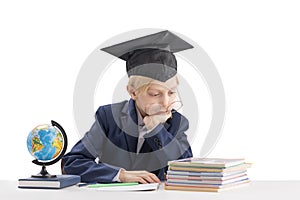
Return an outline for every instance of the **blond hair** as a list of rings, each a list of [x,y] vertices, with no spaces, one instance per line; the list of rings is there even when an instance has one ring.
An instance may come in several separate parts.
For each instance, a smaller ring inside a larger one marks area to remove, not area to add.
[[[129,94],[131,94],[133,92],[139,92],[146,91],[149,87],[151,83],[159,84],[164,86],[167,87],[173,83],[175,82],[177,86],[179,84],[179,80],[177,75],[176,75],[165,82],[162,82],[148,77],[140,76],[130,76],[128,81],[127,88]]]

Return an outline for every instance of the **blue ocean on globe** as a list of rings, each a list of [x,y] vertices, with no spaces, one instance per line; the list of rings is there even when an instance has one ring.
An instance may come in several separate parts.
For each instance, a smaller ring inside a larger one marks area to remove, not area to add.
[[[32,156],[41,161],[48,161],[53,159],[57,157],[61,151],[63,146],[63,139],[61,134],[57,129],[52,126],[45,124],[38,126],[32,130],[29,134],[27,138],[27,146],[28,150]]]

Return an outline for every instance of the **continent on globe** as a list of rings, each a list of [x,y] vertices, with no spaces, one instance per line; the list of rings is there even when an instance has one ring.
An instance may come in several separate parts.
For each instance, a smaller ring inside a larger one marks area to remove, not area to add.
[[[45,147],[41,144],[41,143],[39,139],[39,137],[35,136],[32,138],[32,148],[31,153],[33,153],[39,151],[43,148]]]
[[[63,139],[61,134],[59,132],[54,139],[53,143],[52,144],[53,147],[55,147],[56,151],[54,155],[54,157],[57,157],[60,153],[62,149],[63,145]]]

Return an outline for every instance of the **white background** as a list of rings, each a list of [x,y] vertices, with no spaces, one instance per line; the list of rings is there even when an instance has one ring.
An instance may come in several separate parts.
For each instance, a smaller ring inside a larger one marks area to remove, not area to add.
[[[29,1],[10,1],[0,2],[0,83],[1,101],[0,108],[1,142],[0,146],[1,158],[0,179],[9,179],[14,180],[37,173],[40,168],[31,163],[32,158],[27,151],[26,140],[28,134],[37,124],[48,123],[52,119],[62,124],[69,137],[69,150],[79,138],[73,116],[73,94],[76,78],[84,61],[97,46],[114,36],[127,31],[144,28],[157,28],[173,30],[186,36],[199,44],[207,53],[215,64],[224,84],[226,99],[226,119],[221,138],[209,157],[244,157],[255,164],[249,172],[252,180],[300,179],[299,167],[300,163],[299,151],[300,119],[300,96],[299,92],[300,78],[300,55],[300,7],[296,1],[197,1],[154,0],[150,1],[111,1],[104,3],[97,1]],[[47,169],[52,173],[59,173],[59,164],[55,164]]]

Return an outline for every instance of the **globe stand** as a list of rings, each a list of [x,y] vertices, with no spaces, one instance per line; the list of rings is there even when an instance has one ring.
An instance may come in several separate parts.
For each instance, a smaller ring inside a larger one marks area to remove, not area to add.
[[[44,166],[43,164],[42,169],[39,174],[35,175],[33,175],[30,177],[37,178],[56,178],[57,176],[56,175],[52,175],[47,172],[45,164]]]

